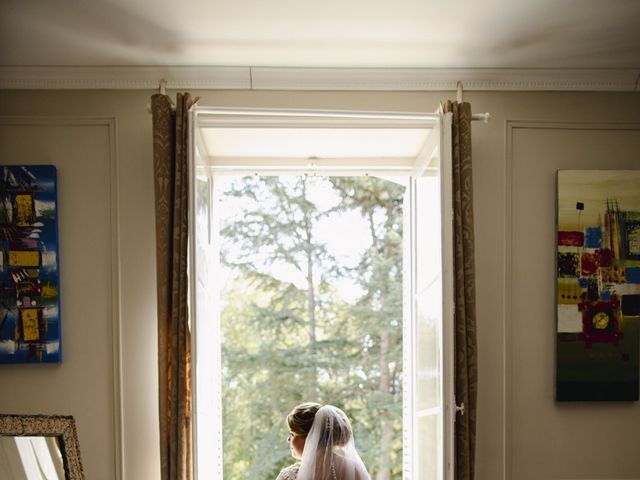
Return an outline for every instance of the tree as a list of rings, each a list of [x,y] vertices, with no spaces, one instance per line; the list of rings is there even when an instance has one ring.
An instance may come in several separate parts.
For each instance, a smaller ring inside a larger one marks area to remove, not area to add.
[[[280,468],[290,462],[285,441],[284,415],[297,403],[310,400],[335,404],[349,412],[358,440],[358,447],[371,472],[378,479],[400,478],[401,472],[402,282],[402,187],[382,180],[362,177],[328,179],[319,177],[256,177],[235,180],[223,197],[234,213],[228,217],[221,230],[223,263],[235,273],[232,287],[225,293],[222,314],[223,346],[223,402],[225,478],[274,478]],[[370,229],[370,238],[356,267],[348,269],[314,236],[319,224],[334,216],[359,211]],[[364,293],[355,303],[349,304],[340,295],[336,280],[350,275]],[[336,201],[331,205],[313,200],[313,189],[330,190]]]
[[[341,196],[343,209],[358,209],[368,223],[372,239],[371,247],[360,263],[356,273],[364,280],[362,284],[366,292],[356,306],[359,312],[370,315],[373,320],[366,325],[372,341],[371,349],[378,354],[378,414],[381,426],[380,444],[376,480],[390,480],[392,472],[392,457],[399,454],[393,444],[394,433],[401,433],[401,423],[396,420],[402,416],[401,389],[402,330],[398,328],[402,323],[402,231],[403,223],[402,202],[404,187],[377,178],[367,177],[337,177],[332,179],[332,183]]]

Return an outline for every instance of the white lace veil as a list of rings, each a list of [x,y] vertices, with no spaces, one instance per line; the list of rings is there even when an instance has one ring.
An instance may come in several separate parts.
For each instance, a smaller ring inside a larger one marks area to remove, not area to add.
[[[351,425],[349,420],[344,412],[338,408],[330,405],[325,405],[319,409],[315,415],[313,423],[304,445],[301,464],[296,480],[334,480],[333,471],[337,480],[371,480],[365,466],[356,450]]]

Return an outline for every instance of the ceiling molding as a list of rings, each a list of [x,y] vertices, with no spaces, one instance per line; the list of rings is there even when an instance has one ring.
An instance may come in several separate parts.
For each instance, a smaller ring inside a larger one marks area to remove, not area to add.
[[[636,91],[640,69],[417,69],[393,69],[287,68],[271,68],[257,67],[252,69],[253,89],[276,90],[390,90],[411,91],[455,91],[458,80],[462,83],[465,91]]]
[[[185,66],[151,67],[0,67],[0,89],[101,89],[120,90],[157,89],[161,79],[165,80],[167,89],[214,90],[238,89],[243,90],[306,90],[353,91],[357,90],[394,91],[455,91],[457,82],[461,81],[466,91],[640,91],[640,69],[500,69],[382,68],[291,68],[269,67],[199,67]]]
[[[0,66],[0,89],[54,89],[58,90],[95,89],[122,90],[141,90],[158,89],[160,80],[166,80],[166,88],[227,90],[228,89],[251,89],[250,71],[249,67],[203,67],[181,66],[153,67],[149,66],[129,67],[31,67],[10,67]]]

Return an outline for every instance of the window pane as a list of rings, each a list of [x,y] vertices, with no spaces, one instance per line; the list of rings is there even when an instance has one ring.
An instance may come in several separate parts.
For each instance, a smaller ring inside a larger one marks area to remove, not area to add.
[[[442,439],[439,434],[441,421],[440,415],[431,415],[417,418],[417,461],[418,471],[413,480],[432,480],[442,478],[440,456]]]
[[[415,367],[416,375],[415,389],[416,393],[416,408],[418,412],[436,407],[441,407],[441,377],[440,373],[441,367],[440,363],[441,357],[441,334],[440,330],[441,304],[442,295],[440,282],[436,282],[417,296],[417,359]]]
[[[438,175],[420,177],[415,180],[416,238],[415,257],[416,273],[415,301],[416,313],[416,362],[414,366],[414,381],[415,411],[417,426],[415,452],[417,471],[413,480],[432,479],[441,479],[443,452],[443,416],[442,311],[442,262],[440,180]]]
[[[216,178],[217,200],[215,210],[220,218],[220,277],[225,280],[221,298],[223,434],[224,480],[274,479],[281,468],[293,463],[287,443],[286,415],[296,404],[306,401],[334,404],[351,416],[357,447],[372,477],[383,479],[401,479],[402,457],[402,254],[404,186],[374,177],[253,176]]]

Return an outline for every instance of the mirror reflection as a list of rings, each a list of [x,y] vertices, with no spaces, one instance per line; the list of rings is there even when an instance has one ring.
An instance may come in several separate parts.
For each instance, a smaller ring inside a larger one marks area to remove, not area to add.
[[[56,436],[0,436],[0,480],[65,480],[63,457],[60,444],[60,437]]]

